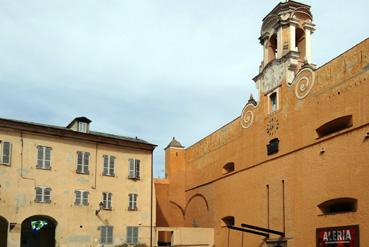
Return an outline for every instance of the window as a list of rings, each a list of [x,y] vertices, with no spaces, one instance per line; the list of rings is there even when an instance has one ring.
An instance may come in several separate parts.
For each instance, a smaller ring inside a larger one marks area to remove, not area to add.
[[[80,132],[87,133],[87,123],[83,122],[78,122],[78,131]]]
[[[324,124],[317,129],[316,130],[317,133],[319,138],[326,136],[339,131],[343,130],[352,126],[352,115],[346,115],[348,116],[343,116],[335,119]]]
[[[129,203],[128,210],[131,211],[136,211],[137,209],[137,196],[139,195],[132,193],[130,193],[129,196]]]
[[[232,162],[231,162],[227,163],[227,164],[223,166],[223,174],[226,174],[234,171],[235,169],[234,163]]]
[[[49,147],[41,146],[37,146],[38,151],[38,155],[36,168],[43,169],[51,169],[51,148]]]
[[[87,205],[89,204],[88,201],[89,192],[84,190],[76,190],[75,193],[75,205]]]
[[[277,92],[273,92],[272,95],[271,93],[269,97],[270,101],[270,112],[274,112],[274,111],[278,110],[277,94]]]
[[[83,173],[88,174],[89,172],[88,168],[89,164],[89,161],[90,153],[86,152],[78,151],[77,154],[77,168],[76,172],[79,173]]]
[[[104,164],[103,171],[103,175],[108,176],[114,176],[114,167],[115,157],[113,156],[107,155],[103,155]]]
[[[0,162],[1,164],[10,165],[11,161],[11,143],[9,142],[4,141],[0,141]]]
[[[113,244],[113,226],[100,226],[100,243],[103,244]]]
[[[127,229],[127,243],[130,244],[137,244],[138,242],[138,227],[128,226]]]
[[[36,193],[35,200],[36,203],[51,203],[51,188],[47,187],[36,187],[35,190]]]
[[[279,150],[279,139],[277,138],[272,139],[269,143],[268,145],[267,143],[267,154],[270,155],[277,153]]]
[[[338,198],[330,200],[329,200],[322,203],[318,205],[319,209],[321,210],[323,214],[332,214],[339,213],[352,212],[356,212],[357,210],[357,199],[353,198]]]
[[[111,202],[112,197],[112,193],[108,192],[104,192],[102,193],[103,195],[103,209],[108,209],[108,210],[112,209],[112,200]]]
[[[140,160],[136,159],[129,159],[129,176],[127,176],[131,179],[139,179],[140,177]]]

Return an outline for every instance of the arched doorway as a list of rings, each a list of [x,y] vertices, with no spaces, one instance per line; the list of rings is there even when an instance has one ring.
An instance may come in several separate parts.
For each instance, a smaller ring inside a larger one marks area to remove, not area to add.
[[[7,243],[8,227],[8,221],[4,218],[0,216],[0,247],[7,247]]]
[[[21,227],[21,240],[20,247],[51,247],[55,246],[55,231],[57,223],[56,220],[48,216],[40,215],[36,215],[28,218],[23,221]]]

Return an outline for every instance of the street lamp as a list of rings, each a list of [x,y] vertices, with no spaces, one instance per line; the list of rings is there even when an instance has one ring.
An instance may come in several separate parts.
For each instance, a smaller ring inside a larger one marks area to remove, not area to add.
[[[105,203],[101,202],[99,204],[99,209],[97,210],[95,210],[95,216],[96,214],[97,216],[102,209],[104,204]]]

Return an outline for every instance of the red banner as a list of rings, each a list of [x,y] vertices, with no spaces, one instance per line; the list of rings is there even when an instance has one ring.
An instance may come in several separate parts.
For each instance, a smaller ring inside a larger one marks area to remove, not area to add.
[[[332,227],[322,228],[316,228],[317,247],[359,247],[359,226],[357,225],[351,225],[353,226]]]

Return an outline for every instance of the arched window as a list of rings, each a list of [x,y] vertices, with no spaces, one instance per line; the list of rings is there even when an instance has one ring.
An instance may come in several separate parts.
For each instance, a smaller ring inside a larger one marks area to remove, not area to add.
[[[223,166],[223,171],[222,169],[223,174],[226,174],[234,171],[235,170],[235,166],[233,162],[229,162]]]
[[[326,136],[344,129],[348,128],[352,126],[352,115],[346,115],[348,116],[343,116],[335,119],[324,124],[317,129],[316,130],[317,133],[319,138]]]
[[[226,216],[222,218],[221,221],[221,226],[234,226],[235,224],[235,217],[233,216]]]
[[[298,28],[296,30],[295,41],[295,45],[296,43],[297,50],[300,54],[300,60],[303,62],[305,60],[306,52],[305,35],[304,29]]]
[[[277,48],[277,35],[275,34],[273,34],[270,38],[268,42],[268,63],[275,59],[276,58]]]
[[[357,199],[353,198],[338,198],[330,200],[329,200],[322,203],[318,205],[319,209],[321,210],[323,214],[332,214],[339,213],[352,212],[356,212],[357,210]]]

